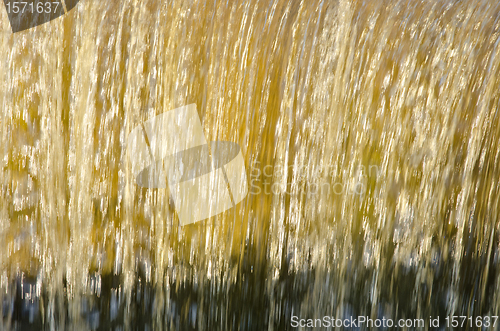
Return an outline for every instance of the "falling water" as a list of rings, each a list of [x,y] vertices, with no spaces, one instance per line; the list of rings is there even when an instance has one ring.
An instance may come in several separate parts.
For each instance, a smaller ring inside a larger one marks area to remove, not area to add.
[[[5,12],[0,4],[0,287],[0,330],[78,329],[125,330],[293,330],[291,318],[352,317],[423,319],[440,316],[443,330],[446,315],[485,316],[500,315],[500,2],[484,0],[314,1],[305,0],[191,1],[105,1],[83,0],[71,12],[51,22],[13,35]],[[246,167],[250,194],[234,208],[202,222],[181,226],[168,189],[147,189],[137,185],[125,154],[127,138],[132,129],[156,115],[194,102],[208,141],[224,140],[240,144]]]

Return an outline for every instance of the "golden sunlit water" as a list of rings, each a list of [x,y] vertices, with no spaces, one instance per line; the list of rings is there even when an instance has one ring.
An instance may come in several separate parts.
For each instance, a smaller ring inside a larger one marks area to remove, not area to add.
[[[0,308],[0,330],[296,330],[292,317],[314,319],[329,316],[344,319],[359,316],[398,319],[425,319],[425,327],[392,327],[401,330],[447,330],[446,316],[466,316],[475,320],[461,329],[478,330],[477,319],[500,314],[500,2],[483,0],[318,1],[314,0],[142,0],[104,1],[82,0],[71,12],[48,23],[13,34],[4,7],[0,4]],[[134,128],[158,114],[195,103],[207,141],[230,141],[240,145],[247,172],[249,194],[240,203],[220,215],[182,227],[168,189],[148,189],[137,185],[125,152],[128,135]],[[440,327],[430,327],[430,318],[440,317]],[[351,330],[375,329],[364,325]]]

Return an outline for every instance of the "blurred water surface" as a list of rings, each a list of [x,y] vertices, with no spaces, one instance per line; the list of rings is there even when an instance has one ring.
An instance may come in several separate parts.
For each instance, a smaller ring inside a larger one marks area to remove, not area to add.
[[[367,316],[374,318],[424,318],[449,315],[483,316],[500,314],[500,114],[499,110],[500,62],[500,2],[483,0],[313,1],[306,0],[192,1],[103,1],[83,0],[68,15],[30,30],[12,35],[5,10],[0,10],[0,318],[1,330],[53,330],[74,329],[131,330],[289,330],[291,314],[305,318]],[[195,102],[208,141],[228,140],[240,145],[247,165],[250,193],[238,206],[216,217],[181,228],[168,189],[144,189],[137,185],[125,156],[127,135],[134,127],[160,113]]]

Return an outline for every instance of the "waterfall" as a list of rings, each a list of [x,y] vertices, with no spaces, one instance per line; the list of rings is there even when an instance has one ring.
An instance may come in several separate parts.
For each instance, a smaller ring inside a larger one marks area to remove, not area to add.
[[[430,319],[440,317],[440,327],[444,330],[447,316],[466,316],[474,321],[500,313],[500,2],[485,0],[388,1],[378,0],[143,0],[104,1],[82,0],[69,12],[44,24],[13,34],[5,6],[0,4],[0,294],[0,330],[296,330],[293,319],[354,318],[361,315],[373,319],[425,319],[425,327],[412,326],[405,329],[429,329]],[[183,226],[170,188],[138,186],[127,152],[127,142],[132,131],[157,116],[194,103],[206,141],[225,141],[240,145],[248,187],[247,196],[220,214]],[[373,329],[363,324],[358,330]]]

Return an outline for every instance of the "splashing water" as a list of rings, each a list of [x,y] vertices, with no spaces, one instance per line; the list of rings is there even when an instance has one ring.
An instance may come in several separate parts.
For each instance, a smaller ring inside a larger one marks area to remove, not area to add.
[[[366,316],[373,318],[427,318],[448,315],[484,316],[500,314],[500,117],[499,106],[500,66],[500,3],[484,0],[317,1],[301,0],[199,1],[81,1],[69,14],[35,28],[12,35],[6,12],[0,8],[0,303],[1,330],[76,329],[129,330],[159,329],[182,330],[291,330],[291,315],[306,318]],[[243,201],[221,215],[181,227],[168,190],[138,187],[125,154],[127,137],[133,128],[160,113],[195,102],[207,141],[229,141],[239,144],[246,164],[249,192]]]

